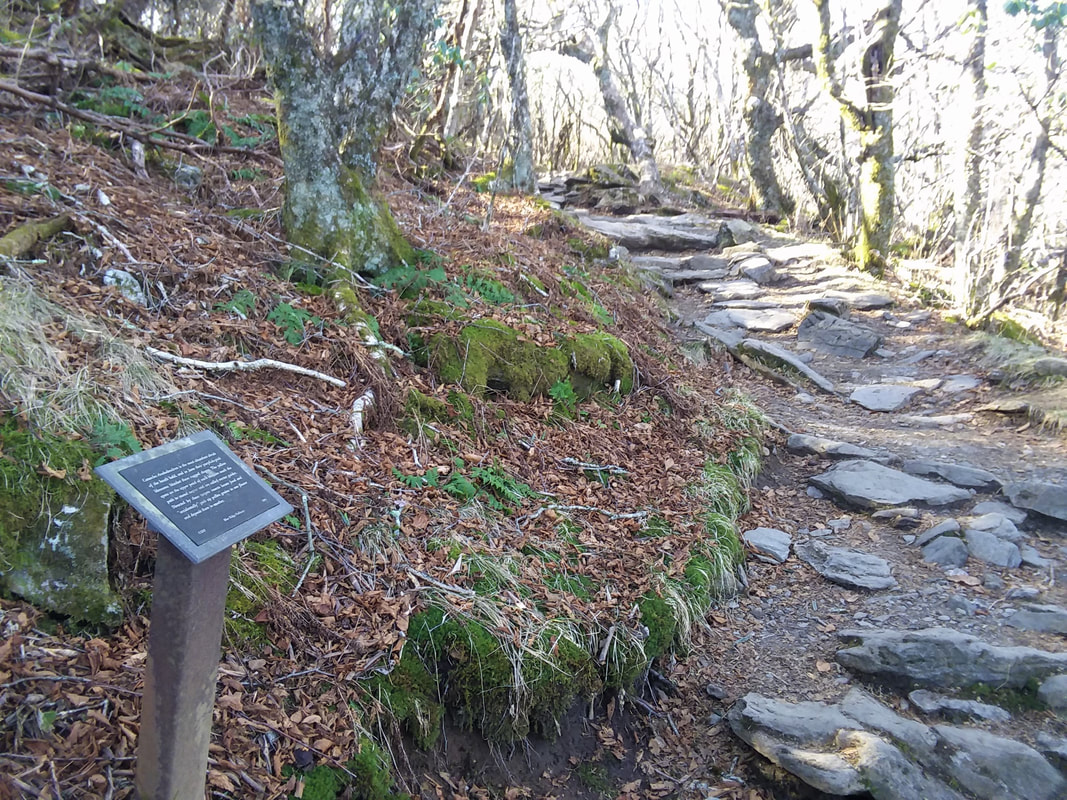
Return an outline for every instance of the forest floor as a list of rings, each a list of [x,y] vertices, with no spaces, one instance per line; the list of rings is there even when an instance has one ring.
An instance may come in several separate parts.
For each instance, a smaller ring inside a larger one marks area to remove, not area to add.
[[[217,429],[298,508],[296,516],[258,536],[280,544],[299,578],[269,591],[225,636],[209,776],[211,797],[291,797],[308,763],[342,765],[368,730],[390,745],[401,785],[422,798],[761,798],[798,796],[765,777],[767,763],[732,735],[721,715],[746,691],[786,691],[794,698],[833,699],[850,683],[833,658],[835,632],[870,616],[919,614],[899,598],[875,609],[865,594],[831,584],[795,559],[776,566],[749,560],[749,589],[715,607],[678,652],[656,663],[675,692],[651,691],[641,705],[611,696],[571,712],[552,742],[534,737],[495,749],[448,719],[438,747],[422,753],[361,695],[355,680],[392,661],[403,648],[409,620],[437,585],[448,583],[457,609],[470,603],[490,564],[529,547],[555,547],[560,513],[543,513],[526,497],[502,518],[467,512],[454,496],[403,478],[485,464],[566,507],[582,529],[576,577],[611,584],[614,596],[583,598],[547,585],[526,561],[499,585],[501,634],[517,636],[524,602],[562,618],[619,618],[653,585],[648,564],[666,561],[657,541],[640,537],[639,513],[651,507],[679,524],[669,543],[675,562],[701,539],[685,487],[711,454],[731,453],[740,435],[720,421],[739,388],[785,429],[853,431],[872,444],[937,449],[945,437],[916,431],[879,434],[873,415],[836,400],[806,401],[717,352],[699,364],[682,357],[683,345],[699,338],[624,268],[585,257],[603,243],[533,200],[475,192],[448,179],[420,180],[383,174],[383,187],[408,237],[453,275],[496,276],[505,286],[539,285],[528,307],[501,310],[470,287],[466,302],[547,342],[559,332],[609,330],[629,345],[640,379],[640,389],[612,404],[582,403],[569,419],[554,400],[473,399],[473,415],[412,434],[396,427],[410,389],[445,400],[448,388],[403,359],[390,383],[373,378],[372,359],[311,275],[292,276],[278,221],[282,180],[276,157],[229,154],[198,160],[160,150],[145,172],[132,160],[128,142],[100,131],[96,141],[39,113],[24,111],[0,117],[0,231],[68,211],[73,226],[45,256],[18,262],[4,280],[5,289],[23,284],[67,313],[91,320],[138,351],[149,345],[208,362],[260,356],[313,368],[344,380],[345,389],[287,373],[213,374],[167,365],[152,397],[124,381],[130,364],[101,358],[101,344],[55,314],[41,327],[69,375],[77,373],[120,406],[140,444],[149,448],[201,426]],[[126,605],[126,622],[114,632],[59,623],[19,600],[0,600],[0,798],[130,797],[155,539],[128,509],[115,526],[112,573]],[[782,434],[771,432],[740,530],[763,526],[806,532],[846,513],[804,491],[819,462],[785,453]],[[1025,471],[1040,459],[1060,470],[1062,441],[1054,431],[979,414],[965,427],[976,443],[1002,443],[1004,469]],[[942,590],[946,579],[900,545],[898,531],[857,518],[844,535],[907,562],[906,591]],[[389,343],[408,349],[407,312],[397,292],[367,291],[359,297]],[[957,329],[929,315],[909,335],[941,337],[962,361],[950,369],[983,377],[988,370]],[[227,113],[232,119],[270,111],[261,88],[233,86]],[[100,280],[109,267],[135,272],[150,297],[145,308]],[[181,113],[187,98],[151,84],[138,102],[158,113]],[[350,408],[371,387],[378,407],[354,451]],[[567,459],[624,468],[627,480],[589,481]],[[683,322],[702,314],[703,297],[686,289],[671,301]],[[188,189],[175,184],[177,168],[198,166],[203,179]],[[237,569],[261,579],[253,552],[239,548]],[[465,561],[438,541],[478,539]],[[580,281],[595,304],[566,291],[566,280]],[[921,367],[925,376],[949,369],[931,360]],[[702,439],[692,434],[696,420],[706,421]],[[859,381],[845,366],[836,380]],[[249,643],[257,625],[266,641]],[[284,303],[289,316],[269,316]]]

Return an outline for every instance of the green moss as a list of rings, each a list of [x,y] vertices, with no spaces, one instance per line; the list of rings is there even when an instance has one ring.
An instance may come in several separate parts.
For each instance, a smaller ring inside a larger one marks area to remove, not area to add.
[[[526,340],[515,330],[495,320],[483,319],[464,327],[456,337],[442,332],[433,335],[427,343],[427,362],[445,382],[457,384],[473,394],[480,394],[488,390],[505,392],[519,401],[528,401],[535,396],[548,394],[553,386],[569,379],[580,395],[587,396],[593,392],[618,385],[619,392],[625,394],[633,390],[633,363],[624,342],[606,333],[579,334],[555,348],[546,348]]]
[[[427,750],[434,746],[439,736],[444,709],[437,696],[438,689],[436,681],[410,646],[404,650],[398,663],[388,675],[376,675],[367,682],[367,690],[381,702],[412,737],[417,747]]]
[[[1021,323],[1005,312],[997,311],[990,315],[987,326],[990,330],[998,335],[1014,341],[1030,344],[1040,344],[1040,339]]]
[[[648,659],[653,659],[667,652],[673,644],[677,630],[677,621],[676,614],[667,601],[652,592],[647,592],[640,600],[638,604],[641,614],[641,622],[648,630],[649,634],[644,644],[644,652]]]
[[[273,540],[259,541],[246,540],[239,545],[231,562],[230,582],[227,594],[225,627],[228,637],[236,644],[246,643],[256,646],[268,643],[264,626],[254,619],[275,592],[289,593],[295,587],[299,573],[297,565],[281,544]]]
[[[567,239],[567,244],[570,250],[581,257],[587,264],[598,259],[602,260],[608,257],[610,250],[610,242],[606,239],[602,237],[598,238],[588,238],[572,237]]]
[[[1018,713],[1027,711],[1044,710],[1045,706],[1039,698],[1038,693],[1041,683],[1040,678],[1030,677],[1024,685],[1016,687],[998,686],[993,686],[983,683],[978,683],[961,689],[960,693],[963,697],[997,705],[1013,713]]]
[[[603,668],[604,688],[616,691],[630,691],[639,677],[647,667],[650,660],[646,655],[642,644],[629,636],[620,634],[616,631],[607,646]]]
[[[589,600],[592,595],[591,591],[594,587],[593,583],[588,577],[550,569],[545,571],[543,577],[545,586],[555,591],[572,595],[583,600]]]
[[[484,319],[464,327],[456,338],[440,332],[428,341],[429,362],[443,381],[460,385],[469,392],[479,394],[488,389],[504,391],[519,401],[528,401],[537,395],[546,393],[552,385],[567,375],[567,355],[560,350],[540,347],[532,342],[522,340],[517,331],[495,320]]]
[[[539,656],[522,651],[519,667],[520,686],[516,685],[516,667],[508,650],[490,631],[477,622],[449,617],[440,608],[431,608],[411,618],[408,639],[424,663],[436,665],[444,699],[462,726],[477,730],[491,742],[504,743],[516,741],[533,733],[550,738],[558,734],[558,722],[579,696],[586,700],[600,691],[601,684],[592,656],[560,631],[543,633],[530,647],[539,651]]]
[[[341,769],[325,765],[316,766],[301,776],[304,786],[300,800],[337,800],[340,796],[351,800],[412,800],[408,794],[392,792],[394,781],[389,761],[385,752],[377,743],[365,736],[360,738],[357,754]],[[290,795],[290,800],[296,800],[296,795]]]
[[[333,268],[332,279],[347,279],[347,270],[376,276],[399,264],[415,264],[416,253],[404,237],[387,205],[369,191],[356,170],[338,166],[337,187],[340,196],[335,198],[329,178],[320,178],[323,187],[307,185],[299,203],[294,201],[292,189],[287,195],[282,214],[282,222],[289,241],[341,265],[342,269]],[[284,151],[285,129],[281,126],[278,135]],[[320,191],[323,196],[313,197],[308,192]]]
[[[598,762],[583,762],[576,767],[575,773],[582,785],[591,791],[603,797],[614,797],[616,793],[613,789],[606,766]]]
[[[46,609],[85,622],[118,625],[122,617],[118,599],[109,586],[106,566],[108,521],[115,494],[105,483],[91,475],[91,468],[97,454],[82,441],[74,441],[27,429],[11,416],[0,416],[0,587]]]
[[[568,345],[570,362],[572,366],[572,384],[577,379],[584,378],[594,389],[619,384],[619,394],[628,394],[633,390],[634,366],[626,345],[616,337],[604,332],[576,335]],[[582,387],[576,382],[575,387],[580,393]]]

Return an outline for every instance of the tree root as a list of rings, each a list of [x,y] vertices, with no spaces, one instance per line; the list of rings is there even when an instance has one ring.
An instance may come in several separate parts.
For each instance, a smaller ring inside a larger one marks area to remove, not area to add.
[[[50,219],[25,223],[17,227],[0,239],[0,257],[15,259],[21,258],[31,251],[38,242],[48,239],[69,228],[71,223],[70,215],[64,214]]]
[[[182,357],[151,347],[146,347],[144,352],[156,359],[207,371],[224,372],[232,372],[255,371],[263,369],[276,369],[318,379],[340,388],[346,388],[346,382],[338,378],[313,370],[301,366],[266,358],[249,361],[212,362]]]

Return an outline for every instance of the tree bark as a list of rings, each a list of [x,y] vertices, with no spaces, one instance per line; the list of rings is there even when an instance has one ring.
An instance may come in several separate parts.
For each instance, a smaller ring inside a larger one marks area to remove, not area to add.
[[[861,68],[865,86],[865,101],[859,105],[845,97],[843,88],[835,74],[830,52],[831,37],[829,0],[815,0],[820,22],[819,39],[815,50],[817,71],[831,97],[836,101],[843,117],[860,135],[860,152],[857,159],[860,169],[858,183],[861,214],[855,252],[860,267],[879,275],[885,268],[895,216],[895,170],[893,143],[893,110],[894,88],[889,76],[893,63],[894,46],[899,29],[902,0],[889,0],[872,21]]]
[[[956,158],[954,196],[954,259],[955,263],[954,294],[957,303],[968,317],[976,313],[981,302],[978,291],[986,277],[980,259],[975,257],[973,242],[976,223],[982,195],[981,166],[981,149],[984,136],[983,118],[986,88],[985,71],[985,45],[988,22],[987,0],[970,0],[969,17],[974,28],[972,37],[965,60],[959,95],[960,105],[967,115],[969,126]]]
[[[507,67],[511,92],[511,150],[513,165],[511,183],[516,190],[531,194],[537,194],[537,184],[533,161],[533,137],[522,40],[516,8],[516,0],[504,0],[504,26],[501,31],[501,43]]]
[[[611,136],[627,146],[638,168],[639,176],[638,192],[643,198],[656,202],[665,195],[650,140],[645,129],[635,123],[610,66],[608,58],[608,40],[610,28],[618,9],[614,7],[598,30],[598,42],[587,33],[581,42],[572,41],[563,48],[564,53],[592,66],[597,79],[608,117],[616,126]]]
[[[783,118],[768,99],[775,56],[765,51],[761,45],[756,25],[759,8],[754,0],[735,0],[726,4],[727,21],[745,42],[745,50],[742,64],[747,78],[747,98],[743,114],[746,125],[745,162],[750,178],[750,206],[765,213],[779,215],[789,215],[794,208],[794,201],[782,190],[775,168],[775,159],[772,147],[773,137],[783,123]]]
[[[1044,88],[1037,101],[1038,119],[1038,130],[1021,181],[1026,188],[1021,200],[1017,198],[1012,211],[1012,220],[1007,249],[1002,267],[994,277],[993,284],[1003,290],[1003,284],[1017,272],[1022,263],[1023,248],[1031,232],[1035,209],[1041,197],[1051,141],[1050,132],[1053,121],[1053,103],[1049,95],[1052,85],[1058,77],[1061,66],[1058,49],[1058,34],[1061,26],[1050,24],[1043,28],[1042,54],[1044,62]]]
[[[285,166],[286,189],[281,221],[290,242],[320,255],[352,273],[378,274],[401,263],[414,263],[414,252],[400,231],[387,205],[373,193],[376,151],[391,119],[392,111],[417,62],[433,19],[433,3],[405,0],[393,4],[389,13],[376,4],[346,3],[341,10],[342,22],[336,53],[318,51],[312,33],[293,5],[275,0],[261,0],[253,5],[253,14],[274,88],[278,115],[279,145]],[[330,274],[331,278],[345,278],[344,274]]]

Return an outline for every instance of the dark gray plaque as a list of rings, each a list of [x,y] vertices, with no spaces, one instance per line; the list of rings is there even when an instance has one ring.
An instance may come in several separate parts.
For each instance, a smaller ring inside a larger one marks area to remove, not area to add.
[[[200,563],[293,511],[292,507],[246,465],[212,431],[204,431],[99,467],[95,472],[147,519],[151,527],[164,536],[194,563]]]

